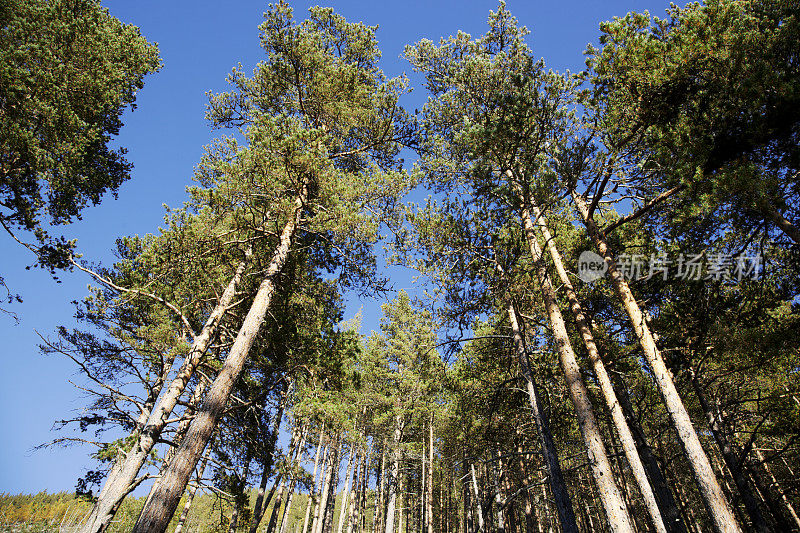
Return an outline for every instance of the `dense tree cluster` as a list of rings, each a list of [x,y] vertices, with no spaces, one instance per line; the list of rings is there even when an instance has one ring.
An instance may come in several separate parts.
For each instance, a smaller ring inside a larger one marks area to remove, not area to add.
[[[213,527],[234,532],[370,533],[577,532],[800,531],[800,411],[798,138],[799,134],[798,5],[778,0],[711,0],[669,9],[665,20],[634,13],[601,25],[600,47],[587,49],[587,70],[578,74],[555,73],[533,55],[526,31],[501,2],[482,37],[462,33],[436,43],[424,40],[406,48],[405,58],[424,78],[429,100],[416,118],[399,105],[409,83],[381,72],[375,28],[347,21],[328,8],[314,8],[299,22],[286,2],[271,5],[260,28],[265,57],[250,75],[237,67],[229,77],[230,91],[210,96],[208,119],[223,134],[204,151],[186,206],[169,212],[160,234],[119,239],[116,264],[102,269],[70,258],[68,264],[89,274],[97,286],[76,310],[84,329],[61,329],[41,345],[45,352],[64,354],[77,364],[91,402],[56,442],[89,442],[100,467],[79,481],[79,490],[90,502],[70,525],[85,533],[108,531],[123,508],[131,515],[125,526],[136,532],[197,530],[197,501],[215,497]],[[388,292],[373,250],[382,239],[391,247],[393,261],[419,270],[431,289],[417,298],[402,291],[384,305],[379,331],[363,336],[360,316],[343,322],[346,291],[381,297]],[[52,202],[51,215],[65,221],[93,195],[78,190],[69,205]],[[22,208],[0,219],[32,229],[35,219]],[[153,487],[133,513],[128,494],[150,479]],[[402,202],[415,186],[431,191],[424,206]],[[419,155],[412,171],[398,157],[405,148]],[[4,154],[3,181],[25,179],[18,169],[7,172]],[[18,201],[32,214],[43,199]]]

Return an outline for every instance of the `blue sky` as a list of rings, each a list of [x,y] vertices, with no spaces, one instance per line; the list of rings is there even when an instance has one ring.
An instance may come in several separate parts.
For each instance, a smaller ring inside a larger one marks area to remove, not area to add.
[[[260,1],[213,2],[196,1],[112,0],[102,2],[116,18],[137,25],[148,40],[158,42],[164,64],[162,71],[148,78],[137,100],[137,110],[125,113],[125,125],[116,142],[128,148],[128,158],[135,166],[132,179],[121,187],[118,201],[108,196],[100,206],[85,210],[83,220],[62,229],[69,238],[78,238],[79,250],[93,262],[112,263],[111,249],[117,236],[156,232],[164,213],[163,204],[178,206],[186,199],[184,191],[204,147],[214,136],[203,119],[207,91],[225,90],[225,77],[238,62],[248,71],[262,58],[257,27],[268,4]],[[2,369],[0,382],[0,493],[73,490],[76,479],[94,464],[87,458],[88,448],[53,449],[34,451],[34,447],[57,436],[49,430],[54,420],[69,417],[85,403],[80,392],[67,381],[79,379],[73,365],[63,358],[39,354],[37,331],[47,337],[60,325],[74,326],[72,301],[85,297],[88,278],[80,273],[64,273],[57,284],[45,271],[24,268],[32,262],[31,254],[6,237],[0,237],[0,270],[11,290],[21,294],[25,302],[8,307],[20,316],[19,325],[9,316],[0,315]],[[353,0],[327,3],[349,20],[380,26],[377,35],[383,54],[382,66],[387,75],[409,74],[416,89],[403,103],[409,109],[421,108],[426,98],[419,79],[400,56],[405,45],[426,37],[437,41],[460,30],[477,36],[485,32],[488,12],[498,6],[494,1],[410,1],[379,3]],[[533,32],[528,38],[536,56],[541,56],[552,69],[577,71],[583,68],[583,52],[588,42],[597,43],[599,22],[633,11],[648,10],[661,15],[669,3],[646,1],[529,1],[508,1],[511,12]],[[364,307],[363,331],[377,329],[380,301],[348,299],[348,318]],[[410,274],[396,269],[390,271],[397,290],[411,286]],[[292,2],[296,18],[303,18],[312,2]]]

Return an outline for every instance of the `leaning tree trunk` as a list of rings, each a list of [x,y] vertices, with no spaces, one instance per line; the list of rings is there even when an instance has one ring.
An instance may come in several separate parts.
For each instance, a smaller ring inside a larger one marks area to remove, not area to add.
[[[174,408],[188,383],[215,336],[218,326],[224,315],[234,301],[235,294],[251,255],[252,251],[248,250],[233,276],[199,334],[195,336],[190,350],[176,376],[150,413],[146,423],[132,449],[128,452],[119,467],[115,466],[100,492],[87,521],[81,529],[79,533],[98,533],[106,530],[125,496],[130,492],[130,488],[136,481],[137,476],[159,438]],[[186,482],[176,488],[178,500],[183,492]],[[189,477],[197,462],[196,460],[188,473]]]
[[[174,533],[181,533],[182,530],[185,524],[195,496],[198,489],[210,455],[212,447],[211,442],[210,442],[204,455],[198,467],[196,477],[196,483],[190,487],[185,504],[178,521]]]
[[[526,237],[534,264],[540,290],[555,340],[560,362],[572,403],[575,409],[578,424],[588,455],[591,469],[607,519],[610,530],[615,533],[634,532],[628,512],[619,490],[613,478],[611,467],[586,387],[583,381],[578,363],[570,342],[565,322],[558,306],[555,290],[543,261],[543,255],[535,233],[535,226],[525,197],[520,193],[519,198],[522,203],[520,211]]]
[[[208,393],[205,402],[193,421],[172,462],[165,473],[153,486],[154,497],[144,507],[133,529],[134,533],[161,532],[165,530],[178,504],[181,495],[198,461],[226,406],[234,385],[242,370],[271,304],[276,288],[276,278],[283,271],[300,220],[307,193],[306,184],[295,201],[294,210],[281,235],[280,242],[273,255],[262,282],[225,362]]]
[[[613,424],[619,436],[621,444],[629,465],[640,490],[647,510],[657,533],[668,533],[653,490],[647,478],[646,471],[636,448],[635,441],[615,393],[611,380],[606,370],[580,302],[565,268],[560,254],[553,239],[546,222],[538,208],[534,205],[532,210],[545,243],[565,292],[578,329],[589,356],[603,396],[611,415]]]
[[[532,375],[529,357],[513,304],[508,304],[508,315],[516,348],[518,360],[525,380],[529,402],[541,445],[542,453],[547,471],[547,477],[554,499],[562,528],[565,533],[577,533],[578,529],[572,504],[561,469],[557,451],[550,430],[548,421],[542,407],[538,389]]]
[[[280,484],[267,528],[267,533],[274,533],[276,528],[284,496],[287,490],[287,476],[293,476],[292,471],[294,467],[297,457],[305,442],[305,433],[302,427],[295,426],[287,455],[288,463],[288,470],[282,474]]]
[[[661,355],[654,338],[628,285],[618,268],[602,232],[597,226],[589,211],[589,207],[583,198],[573,189],[572,197],[592,241],[607,265],[610,280],[628,315],[654,377],[657,386],[691,467],[702,498],[717,531],[721,533],[741,533],[741,528],[717,480],[707,456],[703,449],[692,422],[675,386],[672,376]]]

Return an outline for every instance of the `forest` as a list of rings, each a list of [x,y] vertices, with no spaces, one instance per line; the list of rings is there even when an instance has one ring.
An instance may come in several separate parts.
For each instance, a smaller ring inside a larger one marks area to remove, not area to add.
[[[301,533],[800,532],[800,4],[795,0],[718,0],[667,6],[664,17],[635,12],[600,23],[581,72],[557,72],[533,53],[529,32],[502,1],[490,11],[483,35],[463,34],[408,44],[402,58],[424,85],[382,71],[376,29],[318,6],[302,14],[284,0],[268,5],[257,29],[263,53],[253,71],[233,67],[226,91],[209,93],[205,116],[217,138],[202,151],[184,205],[169,208],[158,232],[118,238],[114,264],[97,264],[59,231],[129,180],[132,164],[112,141],[147,78],[163,67],[158,47],[93,0],[11,0],[0,7],[0,219],[6,240],[29,249],[35,265],[57,277],[82,276],[92,284],[73,310],[80,325],[41,333],[41,352],[72,361],[83,407],[59,420],[50,446],[83,445],[95,465],[77,481],[75,493],[0,495],[0,528],[8,531]],[[344,319],[348,293],[382,301],[379,331],[362,332],[363,314]],[[393,291],[385,262],[414,269],[423,289]],[[403,97],[413,89],[428,96],[422,109],[404,109]],[[7,315],[21,297],[0,277]]]

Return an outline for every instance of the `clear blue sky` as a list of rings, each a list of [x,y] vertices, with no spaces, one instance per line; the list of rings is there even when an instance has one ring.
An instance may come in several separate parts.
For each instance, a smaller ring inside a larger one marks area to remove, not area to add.
[[[111,250],[118,235],[156,233],[164,212],[161,204],[180,205],[203,146],[214,136],[204,121],[205,92],[225,90],[225,75],[239,62],[249,71],[261,58],[257,27],[268,4],[258,1],[215,2],[199,1],[111,0],[103,3],[122,22],[136,24],[148,39],[159,43],[164,66],[161,72],[148,78],[137,100],[138,110],[126,113],[124,127],[117,141],[129,149],[128,158],[135,166],[132,179],[121,187],[118,200],[109,197],[98,207],[86,209],[82,221],[62,229],[69,238],[77,237],[80,251],[91,261],[112,262]],[[85,297],[88,278],[80,273],[64,273],[58,285],[42,270],[24,270],[33,257],[4,235],[0,239],[0,270],[13,291],[21,294],[25,303],[9,306],[21,317],[18,325],[10,318],[0,314],[1,367],[0,383],[0,493],[73,490],[76,479],[94,464],[87,458],[88,448],[53,449],[33,452],[34,447],[57,436],[49,430],[56,419],[71,417],[84,404],[79,391],[67,382],[79,378],[73,365],[63,358],[40,355],[36,330],[47,337],[60,325],[74,326],[72,301]],[[401,56],[404,46],[423,38],[437,40],[461,30],[478,36],[486,31],[487,13],[498,5],[492,1],[439,1],[371,2],[354,0],[328,3],[349,20],[379,25],[378,38],[383,54],[382,67],[389,77],[407,72],[417,88],[403,103],[408,109],[421,108],[427,96]],[[637,1],[508,1],[511,12],[532,31],[530,42],[536,55],[544,57],[551,69],[577,71],[583,68],[582,52],[588,42],[597,43],[599,22],[633,11],[648,10],[661,15],[669,2]],[[348,318],[364,306],[364,332],[377,328],[381,302],[349,300]],[[407,288],[411,280],[407,273],[392,271],[397,289]],[[297,19],[304,17],[311,2],[292,2]]]

